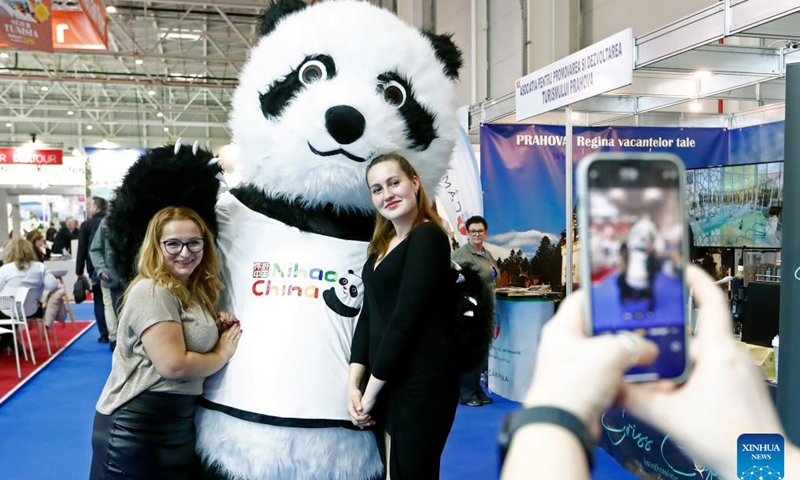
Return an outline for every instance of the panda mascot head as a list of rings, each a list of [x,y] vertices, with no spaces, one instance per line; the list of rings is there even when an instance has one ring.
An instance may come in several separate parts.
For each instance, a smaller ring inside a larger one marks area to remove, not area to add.
[[[407,158],[417,169],[426,188],[433,191],[447,169],[457,128],[453,87],[461,61],[461,54],[448,36],[423,32],[404,23],[391,13],[362,1],[326,1],[310,7],[300,0],[277,1],[262,17],[261,38],[251,52],[234,96],[230,127],[239,150],[237,167],[243,179],[243,187],[266,197],[280,199],[296,206],[314,209],[328,206],[337,212],[373,211],[364,175],[368,161],[381,154],[395,151]]]

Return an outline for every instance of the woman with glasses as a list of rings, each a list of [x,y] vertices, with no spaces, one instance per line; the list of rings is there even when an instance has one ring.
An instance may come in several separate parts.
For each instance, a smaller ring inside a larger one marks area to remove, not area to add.
[[[94,480],[110,478],[143,479],[187,479],[196,477],[195,434],[194,417],[197,397],[202,391],[204,379],[222,368],[234,354],[242,332],[236,319],[230,314],[217,311],[215,307],[222,286],[217,277],[219,266],[211,232],[198,214],[186,207],[168,207],[158,212],[149,223],[137,260],[138,273],[125,292],[110,375],[97,404],[92,439],[93,454],[90,478]]]
[[[486,220],[481,216],[476,215],[469,218],[465,224],[468,235],[468,243],[453,252],[451,256],[452,260],[463,267],[469,267],[478,271],[482,280],[490,286],[490,291],[494,292],[496,278],[498,273],[498,265],[489,251],[484,248],[484,243],[488,230]],[[461,378],[460,403],[464,405],[476,407],[494,402],[483,390],[480,385],[480,375],[486,368],[486,361],[484,364],[473,371],[463,373]]]

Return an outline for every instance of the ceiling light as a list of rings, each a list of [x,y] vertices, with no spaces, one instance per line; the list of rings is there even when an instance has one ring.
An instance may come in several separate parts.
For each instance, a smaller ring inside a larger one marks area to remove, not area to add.
[[[109,14],[113,14],[117,12],[117,8],[115,6],[111,5],[110,5],[106,7],[106,12]]]
[[[169,132],[169,128],[167,127],[165,127],[163,128],[164,132]]]
[[[9,122],[4,125],[9,128],[12,127],[12,124]]]
[[[159,38],[178,40],[193,41],[198,41],[201,37],[201,30],[193,30],[189,32],[173,31],[167,32],[163,32],[159,34]],[[189,33],[191,32],[198,32],[196,33]]]
[[[92,130],[93,128],[93,126],[91,125],[87,125],[86,128],[88,130]]]
[[[45,92],[49,90],[49,87],[45,86],[40,87],[41,91],[45,91]]]
[[[11,56],[6,52],[0,52],[0,58],[5,59],[7,59]]]
[[[711,76],[711,72],[706,70],[699,70],[694,72],[694,76],[696,79],[700,79],[707,78]]]
[[[74,112],[71,110],[70,109],[67,113],[68,116],[70,116],[74,115]]]
[[[156,116],[160,118],[161,117],[163,117],[163,113],[161,112],[157,112]]]
[[[135,64],[138,65],[142,65],[144,62],[144,60],[139,58],[138,57],[135,61]]]
[[[149,96],[154,96],[156,95],[156,91],[154,90],[149,90],[148,93]]]
[[[572,121],[576,121],[580,120],[581,116],[582,115],[578,112],[573,111],[570,116],[570,117]]]
[[[689,106],[690,110],[695,111],[699,111],[702,109],[702,105],[700,104],[699,99],[696,99],[691,102]]]

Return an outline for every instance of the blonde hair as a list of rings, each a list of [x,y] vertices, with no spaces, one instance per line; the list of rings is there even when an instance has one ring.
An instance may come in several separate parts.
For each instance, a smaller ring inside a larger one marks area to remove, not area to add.
[[[145,236],[137,256],[137,274],[125,293],[126,299],[132,287],[140,280],[151,279],[178,297],[183,307],[187,309],[195,298],[210,315],[216,316],[216,305],[220,292],[224,287],[218,278],[219,262],[215,247],[213,234],[200,216],[194,211],[186,207],[171,206],[158,211],[149,222]],[[160,239],[165,225],[171,221],[190,220],[199,227],[204,242],[203,253],[200,263],[192,273],[186,287],[165,268]]]
[[[4,264],[15,263],[19,270],[24,270],[28,268],[31,263],[37,260],[33,249],[33,244],[27,240],[22,238],[17,239],[12,239],[4,246],[3,261]]]
[[[372,238],[368,247],[368,256],[376,255],[379,259],[386,254],[390,241],[397,235],[392,223],[378,213]],[[412,225],[412,229],[426,221],[430,221],[446,233],[439,218],[427,196],[420,180],[417,196],[417,213]],[[398,165],[405,176],[410,180],[414,178],[419,179],[419,175],[411,163],[401,155],[394,153],[377,156],[366,169],[365,177],[373,167],[381,163],[392,161]]]

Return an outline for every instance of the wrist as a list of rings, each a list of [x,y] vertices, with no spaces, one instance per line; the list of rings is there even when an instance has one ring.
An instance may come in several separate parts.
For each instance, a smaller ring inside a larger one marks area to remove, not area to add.
[[[538,407],[554,407],[566,411],[578,418],[588,430],[595,423],[588,408],[583,407],[575,398],[568,399],[557,396],[547,395],[538,395],[534,393],[532,396],[530,393],[523,403],[523,407],[527,408]]]
[[[548,426],[545,430],[558,429],[573,437],[584,452],[588,470],[592,470],[594,463],[594,447],[595,443],[584,421],[571,412],[554,405],[537,405],[518,410],[507,416],[504,421],[498,439],[501,459],[504,458],[517,432],[527,431],[526,436],[533,435],[539,431],[538,427]],[[536,425],[538,428],[527,428]]]

